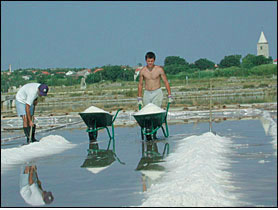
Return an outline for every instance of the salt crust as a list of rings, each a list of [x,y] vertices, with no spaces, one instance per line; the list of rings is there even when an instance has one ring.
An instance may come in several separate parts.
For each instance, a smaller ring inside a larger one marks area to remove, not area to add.
[[[142,115],[153,114],[162,113],[166,112],[165,110],[152,103],[150,103],[148,104],[141,109],[141,110],[134,114],[134,116]]]
[[[84,111],[81,113],[108,113],[109,115],[109,112],[105,111],[104,110],[94,106],[92,106],[88,108]]]

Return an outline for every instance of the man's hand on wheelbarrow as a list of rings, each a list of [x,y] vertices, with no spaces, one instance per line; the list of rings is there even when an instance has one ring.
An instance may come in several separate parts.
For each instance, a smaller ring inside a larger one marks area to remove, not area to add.
[[[172,103],[174,100],[172,96],[170,95],[168,95],[168,103]]]
[[[138,97],[137,99],[138,103],[138,106],[141,106],[142,108],[143,104],[142,97]]]

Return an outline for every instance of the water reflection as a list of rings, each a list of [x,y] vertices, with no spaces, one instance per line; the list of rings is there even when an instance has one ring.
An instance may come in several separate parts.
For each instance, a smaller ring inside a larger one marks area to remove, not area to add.
[[[157,150],[159,150],[158,147],[157,142],[153,141],[142,141],[142,156],[135,170],[142,172],[142,176],[143,192],[147,190],[150,186],[156,182],[156,180],[160,178],[163,173],[165,173],[165,167],[160,163],[165,162],[164,158],[169,154],[169,143],[160,142],[158,143],[164,144],[163,152],[161,153]]]
[[[35,164],[27,164],[23,166],[22,165],[20,176],[20,194],[26,203],[31,205],[34,206],[39,206],[52,203],[54,199],[52,192],[44,190],[42,187],[42,184],[38,176],[37,167]]]
[[[107,168],[116,160],[115,157],[114,152],[108,148],[106,149],[99,149],[99,146],[95,138],[94,140],[90,140],[87,158],[86,159],[82,165],[81,168],[85,168],[91,172],[95,174]]]
[[[265,132],[266,136],[268,136],[270,131],[271,123],[271,121],[265,117],[261,117],[259,118]]]

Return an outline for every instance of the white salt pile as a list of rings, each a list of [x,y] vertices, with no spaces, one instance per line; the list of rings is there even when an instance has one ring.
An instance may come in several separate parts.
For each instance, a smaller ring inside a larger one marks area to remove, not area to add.
[[[233,189],[233,185],[230,180],[232,175],[227,171],[230,161],[226,155],[231,153],[230,146],[231,140],[227,138],[218,136],[209,132],[199,136],[191,136],[181,140],[176,150],[166,158],[166,162],[162,163],[165,167],[167,171],[156,184],[152,185],[145,194],[146,198],[141,205],[144,207],[225,207],[242,205],[238,203],[238,197],[232,193]]]
[[[45,137],[44,137],[38,142],[30,143],[30,144],[14,148],[2,149],[1,150],[1,170],[4,165],[9,164],[18,164],[33,160],[40,157],[47,156],[59,153],[72,148],[76,146],[76,145],[71,143],[64,138],[64,137],[57,135],[50,135]]]
[[[88,108],[84,111],[81,113],[108,113],[109,115],[109,112],[105,111],[104,110],[94,106],[92,106]]]
[[[167,112],[165,110],[152,103],[150,103],[148,104],[141,109],[141,110],[134,114],[136,116],[141,115],[154,114]]]

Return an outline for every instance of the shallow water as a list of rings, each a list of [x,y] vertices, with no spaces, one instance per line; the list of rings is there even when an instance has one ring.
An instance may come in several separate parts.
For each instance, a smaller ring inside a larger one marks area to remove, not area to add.
[[[38,175],[44,189],[53,193],[54,201],[46,207],[114,207],[141,206],[149,194],[143,193],[143,189],[147,191],[153,186],[150,179],[146,180],[147,177],[140,171],[135,170],[142,156],[142,145],[139,126],[134,127],[115,127],[115,136],[116,144],[115,148],[116,154],[120,161],[115,160],[109,167],[95,174],[85,168],[81,168],[81,166],[87,158],[89,145],[88,136],[84,129],[68,129],[52,131],[51,133],[39,134],[36,136],[40,139],[52,135],[58,135],[63,137],[68,141],[76,145],[75,147],[53,155],[45,157],[37,158],[33,162],[37,167]],[[260,120],[242,120],[238,121],[226,121],[219,123],[213,123],[212,130],[220,136],[230,138],[232,142],[230,148],[232,152],[228,155],[230,167],[225,170],[231,174],[232,193],[238,195],[239,203],[243,206],[262,206],[266,207],[277,206],[277,154],[273,146],[273,137],[265,132]],[[19,193],[19,176],[21,168],[25,164],[19,164],[5,165],[1,164],[1,207],[29,207],[30,205],[25,203]],[[157,142],[158,150],[161,154],[167,141],[169,144],[170,154],[175,152],[179,144],[186,138],[195,135],[199,136],[209,131],[209,124],[205,123],[191,124],[185,124],[169,125],[170,137],[165,141]],[[106,132],[99,132],[98,140],[100,149],[104,149],[107,147],[108,137]],[[163,135],[160,129],[158,136],[161,140]],[[159,183],[162,179],[159,178],[154,182]],[[185,172],[185,177],[192,175]],[[198,195],[198,192],[190,192],[193,194]],[[167,188],[167,182],[162,185]],[[173,172],[165,170],[169,173]]]

